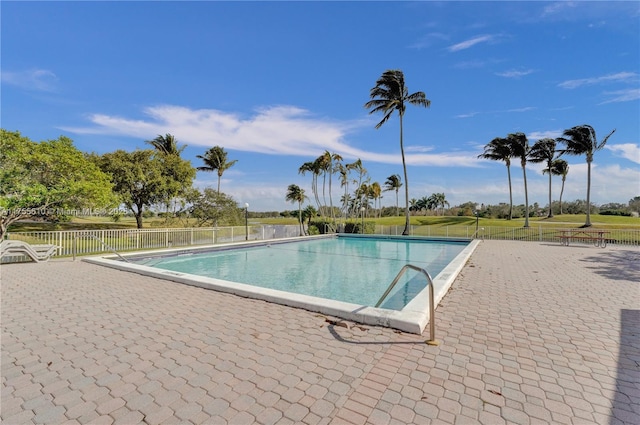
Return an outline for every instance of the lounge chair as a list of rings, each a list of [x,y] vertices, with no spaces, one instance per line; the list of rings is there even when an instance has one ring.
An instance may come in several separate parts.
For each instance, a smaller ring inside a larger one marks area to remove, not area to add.
[[[16,256],[27,256],[36,262],[48,261],[58,248],[56,245],[32,245],[23,241],[13,240],[5,240],[0,243],[0,259],[5,257]]]

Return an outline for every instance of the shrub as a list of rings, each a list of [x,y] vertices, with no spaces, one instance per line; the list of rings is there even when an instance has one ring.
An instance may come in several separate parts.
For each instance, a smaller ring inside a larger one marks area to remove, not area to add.
[[[362,232],[362,222],[348,222],[345,224],[344,231],[345,233],[360,234],[364,233],[365,234],[375,234],[375,222],[364,222],[364,232]]]

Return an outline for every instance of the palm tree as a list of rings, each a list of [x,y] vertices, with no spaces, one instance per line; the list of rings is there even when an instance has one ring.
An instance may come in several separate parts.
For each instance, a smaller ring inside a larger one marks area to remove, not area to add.
[[[307,199],[304,189],[294,184],[288,185],[286,196],[286,200],[290,202],[298,202],[299,218],[300,232],[300,236],[304,236],[304,232],[302,222],[302,210],[301,206],[305,199]]]
[[[546,162],[546,169],[542,171],[549,174],[549,210],[547,218],[553,218],[552,205],[552,175],[551,171],[556,151],[556,140],[549,138],[545,138],[537,141],[531,148],[529,155],[529,161],[533,163],[539,163]]]
[[[361,196],[362,192],[363,180],[367,174],[367,170],[363,167],[361,159],[358,159],[352,163],[347,165],[348,170],[355,170],[358,174],[358,180],[354,180],[354,183],[357,183],[357,187],[354,195],[357,200],[362,201]],[[354,216],[358,213],[355,209],[352,212]]]
[[[552,163],[550,170],[543,170],[543,174],[546,174],[548,172],[553,175],[562,176],[562,185],[560,194],[559,199],[559,214],[561,215],[563,214],[562,205],[562,198],[566,179],[569,169],[569,165],[565,160],[561,159],[555,159]]]
[[[528,194],[526,174],[526,165],[528,158],[530,149],[526,135],[523,133],[519,132],[509,134],[507,137],[512,153],[512,157],[520,159],[523,172],[525,196],[525,220],[524,227],[529,228],[529,213]]]
[[[370,198],[373,199],[374,203],[374,211],[377,207],[378,209],[378,204],[381,203],[382,193],[382,189],[379,183],[380,182],[373,182],[372,184],[368,186],[368,190]],[[381,211],[381,205],[380,207],[380,213]],[[375,213],[374,216],[375,218]]]
[[[154,147],[158,151],[164,154],[178,155],[185,149],[186,144],[179,148],[177,146],[177,141],[174,136],[168,133],[164,136],[158,135],[155,139],[146,141],[146,142]]]
[[[398,195],[399,190],[402,185],[401,178],[399,174],[395,174],[388,177],[384,185],[385,185],[384,191],[389,191],[394,190],[396,194],[396,216],[399,216]]]
[[[484,152],[477,157],[480,158],[505,162],[507,168],[508,176],[509,192],[510,202],[509,215],[508,220],[512,219],[513,206],[512,191],[512,187],[510,171],[512,153],[510,144],[507,138],[495,138],[484,147]]]
[[[434,193],[432,196],[432,200],[434,204],[434,206],[436,210],[436,216],[438,207],[442,207],[442,214],[444,217],[444,210],[445,206],[449,206],[450,205],[448,201],[447,202],[446,197],[444,193]]]
[[[611,135],[616,131],[615,129],[598,143],[595,130],[590,125],[579,125],[563,131],[563,136],[557,139],[558,142],[565,144],[566,148],[560,151],[561,154],[576,155],[585,155],[588,167],[587,180],[587,206],[586,221],[583,227],[591,227],[590,212],[590,207],[591,165],[593,158],[595,152],[603,148]]]
[[[335,224],[335,214],[333,206],[332,189],[332,178],[333,174],[340,171],[342,166],[341,162],[343,161],[343,157],[336,153],[330,155],[329,180],[329,196],[331,216],[334,226]]]
[[[409,197],[407,171],[404,151],[403,134],[403,118],[406,108],[406,104],[410,104],[418,106],[429,107],[431,102],[426,97],[425,93],[420,91],[410,94],[405,84],[404,75],[401,70],[386,70],[377,81],[375,86],[370,91],[370,101],[365,104],[365,108],[370,109],[369,114],[383,112],[383,119],[374,127],[378,129],[388,120],[395,111],[397,111],[400,119],[400,145],[404,175],[405,189],[405,202],[406,206],[404,235],[408,235],[410,223],[409,212]]]
[[[217,191],[220,193],[220,183],[223,173],[237,162],[237,160],[227,161],[227,152],[221,146],[214,146],[205,152],[205,156],[197,155],[197,157],[203,160],[205,166],[197,167],[197,170],[201,171],[210,172],[217,171],[218,179]]]

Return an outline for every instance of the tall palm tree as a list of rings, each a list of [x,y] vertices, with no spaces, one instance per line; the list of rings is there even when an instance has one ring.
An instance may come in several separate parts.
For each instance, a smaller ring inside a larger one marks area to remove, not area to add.
[[[561,215],[563,214],[562,205],[562,198],[566,179],[569,169],[569,165],[565,160],[561,159],[555,159],[552,163],[550,170],[543,170],[543,175],[550,171],[550,174],[558,176],[562,176],[562,183],[561,190],[559,198],[559,214]]]
[[[378,130],[397,110],[400,121],[400,145],[404,175],[405,191],[405,202],[406,206],[404,235],[408,235],[410,226],[409,209],[409,197],[407,172],[404,149],[403,134],[403,119],[407,104],[426,107],[430,107],[430,100],[426,98],[425,93],[420,91],[410,94],[404,80],[404,73],[400,70],[386,70],[377,81],[375,86],[370,91],[370,101],[364,104],[365,108],[370,109],[369,114],[383,112],[383,119],[374,127]]]
[[[594,153],[604,147],[608,139],[616,130],[611,131],[606,137],[598,143],[595,130],[590,125],[579,125],[563,131],[563,136],[556,140],[565,145],[565,149],[561,150],[561,154],[576,155],[585,155],[588,167],[587,180],[587,206],[586,221],[583,227],[591,227],[590,210],[591,206],[590,199],[591,175],[591,164],[593,160]]]
[[[520,158],[521,165],[523,172],[525,196],[525,220],[524,227],[529,228],[529,213],[528,194],[526,174],[526,165],[530,150],[527,137],[524,133],[519,132],[509,134],[507,137],[512,153],[512,157],[516,158]]]
[[[220,195],[220,184],[221,178],[224,172],[235,164],[238,160],[227,161],[227,152],[221,146],[214,146],[205,152],[205,155],[197,155],[197,158],[202,159],[205,165],[197,168],[200,171],[210,172],[217,171],[218,178],[217,191]]]
[[[552,175],[551,171],[556,153],[556,140],[549,138],[543,138],[534,143],[529,153],[529,161],[533,163],[539,163],[546,162],[546,169],[542,171],[549,174],[549,209],[547,218],[553,218],[552,205]]]
[[[388,177],[385,183],[384,191],[390,191],[394,190],[396,194],[396,216],[400,216],[399,215],[398,192],[402,184],[400,175],[395,174]]]
[[[368,174],[367,169],[363,167],[361,159],[358,159],[352,163],[347,165],[348,169],[356,171],[358,174],[358,180],[354,180],[354,183],[357,183],[356,193],[354,194],[355,198],[362,202],[361,196],[362,192],[363,180]],[[355,217],[357,215],[357,211],[353,209],[352,213]]]
[[[484,148],[484,152],[477,157],[480,158],[505,162],[508,174],[509,194],[510,201],[509,214],[508,220],[512,220],[513,204],[512,187],[510,169],[512,154],[510,145],[508,139],[497,137],[490,141]]]
[[[335,225],[335,214],[333,206],[332,189],[332,177],[335,172],[340,172],[342,164],[343,158],[342,156],[336,153],[332,153],[330,156],[329,179],[329,196],[331,216],[333,222]]]
[[[185,149],[186,145],[184,145],[178,148],[177,141],[173,135],[168,132],[165,136],[159,135],[154,139],[145,142],[155,147],[153,148],[164,154],[178,155]]]
[[[373,182],[372,184],[368,186],[368,189],[370,197],[374,202],[374,210],[378,208],[381,213],[381,206],[378,205],[381,203],[382,193],[382,189],[379,183],[380,182]],[[374,216],[375,218],[375,213]]]
[[[296,202],[298,203],[299,217],[300,232],[300,236],[304,236],[304,232],[302,222],[302,210],[301,206],[305,199],[307,199],[304,189],[294,184],[288,185],[286,196],[286,200],[293,203]]]
[[[331,155],[329,151],[325,151],[324,153],[317,158],[314,162],[314,166],[317,171],[318,175],[322,175],[323,179],[322,194],[322,206],[324,207],[319,210],[322,217],[326,214],[326,180],[327,174],[330,174],[332,159]]]

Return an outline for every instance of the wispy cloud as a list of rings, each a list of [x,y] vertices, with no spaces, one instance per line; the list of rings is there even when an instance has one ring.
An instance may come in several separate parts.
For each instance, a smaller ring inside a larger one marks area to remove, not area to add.
[[[518,113],[531,111],[537,109],[536,107],[528,106],[529,107],[524,107],[512,109],[504,111],[505,112],[514,113]]]
[[[470,118],[475,116],[479,114],[479,112],[471,112],[469,113],[457,115],[454,117],[459,118]]]
[[[493,35],[481,35],[450,46],[448,48],[449,51],[454,52],[467,49],[477,44],[487,42],[493,41],[496,37]]]
[[[605,148],[612,151],[615,154],[638,164],[640,164],[640,146],[636,144],[630,143],[626,143],[624,144],[611,144],[605,145]]]
[[[434,32],[425,35],[420,38],[416,41],[408,46],[408,48],[413,49],[420,49],[427,48],[434,44],[435,42],[444,40],[448,40],[450,38],[446,34]]]
[[[139,138],[143,140],[151,138],[158,134],[172,133],[181,141],[190,145],[209,147],[220,145],[228,149],[266,154],[303,156],[318,155],[327,150],[338,153],[344,157],[393,164],[401,164],[400,152],[381,153],[361,150],[348,144],[347,135],[364,126],[369,126],[370,122],[365,120],[340,122],[317,118],[309,111],[293,106],[275,106],[260,108],[253,115],[246,117],[237,114],[211,109],[194,109],[171,105],[144,108],[145,119],[135,119],[94,113],[87,118],[94,124],[88,127],[62,127],[63,130],[78,134],[102,134],[119,135]],[[477,161],[473,155],[462,152],[448,153],[425,153],[421,150],[420,153],[406,155],[406,163],[414,165],[459,166],[477,166]]]
[[[555,139],[561,136],[562,136],[563,132],[562,130],[548,130],[544,131],[538,131],[532,132],[526,136],[530,140],[531,140],[535,141],[547,138]]]
[[[527,70],[510,70],[502,72],[496,73],[495,74],[502,77],[511,78],[516,78],[516,79],[530,74],[534,72],[534,70],[529,69]]]
[[[567,89],[574,89],[582,86],[589,85],[593,85],[605,83],[618,82],[628,83],[630,82],[637,81],[638,77],[638,74],[633,72],[619,72],[619,73],[604,75],[605,76],[587,78],[581,79],[569,80],[559,83],[558,86]]]
[[[556,15],[568,13],[567,9],[576,7],[576,3],[571,1],[561,1],[555,2],[549,4],[545,6],[542,12],[543,17]]]
[[[25,89],[37,91],[53,92],[57,88],[58,78],[52,71],[40,69],[33,69],[19,72],[3,71],[0,75],[2,83],[19,87]]]
[[[507,110],[498,110],[479,112],[473,112],[462,114],[456,115],[455,118],[471,118],[477,115],[484,114],[508,113],[519,113],[531,111],[538,108],[531,106],[527,106],[529,107],[524,107],[511,109]]]
[[[604,92],[604,96],[614,96],[609,99],[600,103],[603,104],[621,102],[634,101],[640,99],[640,89],[633,88],[631,89],[621,90],[608,92]]]

